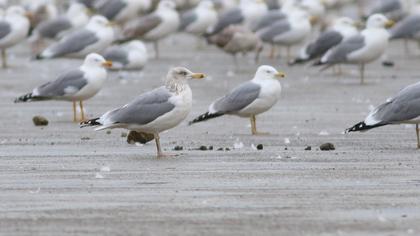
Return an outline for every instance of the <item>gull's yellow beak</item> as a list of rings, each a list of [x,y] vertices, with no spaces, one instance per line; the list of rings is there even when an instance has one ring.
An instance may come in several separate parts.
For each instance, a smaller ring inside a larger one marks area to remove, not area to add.
[[[355,21],[353,24],[353,26],[357,27],[358,28],[362,28],[366,25],[364,23],[359,21]]]
[[[94,14],[94,13],[91,9],[87,8],[86,7],[85,12],[88,16],[89,14],[89,16]]]
[[[284,72],[279,72],[275,74],[275,78],[276,77],[280,79],[285,77],[286,76]]]
[[[317,23],[318,21],[318,17],[314,16],[310,16],[310,20],[309,18],[311,24],[313,25]]]
[[[117,26],[117,23],[112,21],[110,21],[107,25],[107,26],[112,27]]]
[[[112,61],[106,61],[102,63],[102,66],[106,68],[111,68],[113,64]]]
[[[395,25],[395,22],[392,20],[388,20],[385,25],[386,28],[390,28]]]
[[[33,19],[34,17],[33,13],[31,12],[25,12],[24,16],[25,15],[28,19]]]
[[[202,79],[206,77],[206,75],[202,73],[194,73],[190,76],[194,79]]]

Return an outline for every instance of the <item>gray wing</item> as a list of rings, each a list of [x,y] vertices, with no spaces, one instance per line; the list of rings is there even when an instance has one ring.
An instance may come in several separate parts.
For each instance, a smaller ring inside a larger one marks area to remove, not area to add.
[[[360,49],[365,46],[365,38],[361,35],[358,35],[351,37],[348,39],[339,44],[336,48],[332,49],[333,50],[328,56],[326,63],[339,63],[344,62],[346,61],[349,54]]]
[[[159,25],[162,21],[162,20],[159,16],[154,14],[151,14],[146,16],[131,20],[131,21],[127,23],[126,27],[124,27],[123,34],[125,38],[131,38],[140,37],[152,30]]]
[[[221,15],[217,23],[212,30],[211,34],[215,34],[221,31],[227,27],[228,26],[234,24],[239,24],[243,22],[244,20],[244,16],[243,18],[242,12],[240,8],[235,8],[231,10],[230,10],[225,13]]]
[[[392,12],[398,10],[402,8],[400,1],[401,0],[379,0],[377,6],[372,9],[370,13],[370,15],[380,13],[387,13]]]
[[[179,28],[180,30],[184,30],[192,23],[198,19],[196,12],[194,10],[190,10],[181,15],[181,23]]]
[[[176,106],[168,101],[171,95],[164,86],[156,89],[149,92],[143,94],[138,97],[130,103],[122,107],[105,114],[106,118],[110,120],[112,123],[137,124],[142,125],[147,124],[153,121],[159,117],[172,110]]]
[[[391,35],[391,39],[407,38],[411,38],[420,31],[420,15],[410,15],[405,18],[401,21],[396,24],[390,31]]]
[[[84,72],[78,69],[77,70],[73,70],[66,73],[62,75],[56,80],[42,85],[34,89],[33,96],[39,98],[51,98],[74,94],[81,90],[88,82],[84,77]]]
[[[233,90],[228,94],[214,102],[212,105],[213,109],[218,113],[223,113],[221,114],[230,113],[234,113],[239,111],[247,106],[257,99],[259,95],[261,87],[257,84],[250,81],[241,85]]]
[[[2,21],[1,23],[0,21],[0,39],[4,38],[6,36],[11,32],[11,28],[9,23],[7,22]]]
[[[379,106],[374,112],[373,117],[377,120],[382,124],[396,123],[410,120],[420,116],[420,83],[416,83],[407,87],[402,90],[393,98],[387,102]]]
[[[54,55],[54,57],[61,56],[68,54],[75,53],[81,51],[90,45],[95,43],[99,40],[95,33],[86,29],[83,29],[72,33],[59,42],[53,45],[49,48],[48,48]]]
[[[71,23],[67,17],[62,16],[55,19],[50,20],[42,22],[36,27],[35,31],[37,31],[42,37],[47,38],[55,38],[59,33],[69,29],[72,27]]]
[[[277,22],[265,29],[261,30],[261,32],[259,32],[260,39],[266,42],[272,42],[276,36],[280,35],[290,30],[291,28],[289,22],[286,20],[282,20],[278,22]]]
[[[127,6],[128,5],[124,2],[120,0],[108,0],[103,2],[101,3],[103,4],[98,4],[95,7],[98,13],[106,17],[107,19],[112,20],[114,19],[123,8]]]
[[[113,62],[118,62],[122,64],[122,65],[126,65],[129,63],[128,56],[128,52],[125,50],[117,46],[115,46],[107,49],[103,54],[104,58]]]
[[[278,21],[286,18],[286,15],[283,13],[277,10],[271,10],[265,15],[261,18],[257,25],[254,29],[254,31],[257,31],[270,25]]]
[[[315,42],[312,43],[307,46],[306,51],[307,55],[309,55],[309,59],[315,59],[313,58],[319,57],[325,54],[328,50],[337,45],[343,40],[343,38],[342,34],[334,30],[329,30],[319,35]]]

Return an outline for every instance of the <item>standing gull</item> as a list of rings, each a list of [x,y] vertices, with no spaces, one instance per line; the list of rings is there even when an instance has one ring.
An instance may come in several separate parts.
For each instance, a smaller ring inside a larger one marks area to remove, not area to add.
[[[94,8],[98,14],[105,16],[108,20],[117,22],[118,23],[123,23],[136,17],[140,12],[144,12],[150,9],[152,5],[152,0],[97,0],[94,5]]]
[[[255,61],[258,62],[260,52],[263,48],[262,42],[257,35],[245,26],[235,25],[231,25],[223,30],[223,31],[216,34],[208,37],[207,40],[209,44],[213,44],[225,51],[227,53],[233,55],[235,66],[237,66],[236,54],[241,53],[245,54],[251,51],[255,51],[256,53]]]
[[[106,48],[113,42],[114,38],[114,32],[111,24],[106,18],[102,16],[97,15],[92,17],[86,27],[82,29],[77,30],[69,34],[64,37],[58,42],[48,47],[44,51],[37,55],[36,59],[45,59],[68,56],[83,57],[90,53],[99,52]]]
[[[383,55],[387,48],[389,39],[389,33],[384,27],[391,27],[394,23],[381,14],[376,14],[374,15],[370,16],[367,22],[367,28],[358,34],[345,40],[330,50],[323,56],[319,62],[315,63],[315,65],[329,65],[323,69],[325,69],[332,65],[344,63],[347,64],[359,64],[360,68],[360,80],[362,85],[364,82],[364,76],[365,64],[375,61]]]
[[[105,59],[113,62],[111,69],[117,70],[126,69],[143,69],[148,60],[148,56],[146,46],[142,42],[138,40],[134,40],[122,45],[115,45],[108,48],[102,53]]]
[[[128,22],[123,29],[123,37],[119,40],[125,42],[137,38],[143,39],[147,41],[153,41],[155,50],[155,57],[159,58],[158,41],[161,39],[177,31],[179,27],[180,23],[179,15],[175,8],[175,3],[171,1],[167,0],[162,0],[159,4],[156,10],[152,13],[143,17],[139,17],[138,19],[134,19]]]
[[[188,79],[199,79],[204,78],[204,74],[198,73],[194,73],[187,69],[182,67],[175,67],[170,70],[166,77],[165,85],[148,92],[142,94],[131,102],[119,108],[107,112],[100,117],[82,123],[81,127],[90,126],[98,126],[95,130],[100,130],[112,128],[123,128],[134,131],[153,134],[155,139],[157,150],[157,158],[165,156],[161,149],[159,133],[172,128],[176,126],[184,120],[190,112],[192,105],[192,93],[188,83]]]
[[[76,103],[78,100],[81,113],[81,121],[85,120],[83,105],[83,101],[87,100],[97,94],[102,87],[107,76],[106,68],[111,66],[112,62],[106,60],[98,54],[92,53],[85,58],[83,65],[76,69],[71,70],[61,75],[55,80],[44,84],[36,88],[30,93],[16,98],[15,103],[36,101],[53,100],[61,100],[73,102],[73,121],[77,122],[76,107]]]
[[[17,44],[25,39],[29,31],[30,24],[28,19],[26,18],[26,14],[23,8],[19,6],[11,6],[6,10],[6,14],[0,21],[0,46],[2,58],[2,67],[5,68],[7,67],[7,58],[6,49],[13,46]]]
[[[276,104],[280,96],[281,90],[280,82],[276,79],[285,77],[284,73],[279,72],[271,66],[264,65],[259,67],[253,79],[240,85],[224,96],[218,99],[210,105],[208,111],[194,119],[189,124],[200,122],[227,114],[228,115],[236,115],[242,117],[249,117],[251,124],[251,131],[253,135],[264,134],[257,131],[256,122],[256,115],[260,114],[267,111]]]
[[[320,34],[316,39],[316,40],[310,43],[302,49],[299,56],[288,64],[293,65],[307,62],[314,59],[322,56],[330,49],[337,45],[344,40],[345,40],[358,34],[358,31],[356,27],[356,22],[350,18],[346,17],[341,17],[335,21],[334,25],[328,30]]]
[[[73,30],[81,27],[87,24],[89,20],[88,10],[83,4],[74,2],[70,6],[65,14],[52,19],[41,22],[33,31],[29,41],[39,44],[43,39],[54,39],[63,35],[73,29]]]
[[[198,6],[195,8],[186,12],[181,15],[181,19],[180,30],[193,34],[200,36],[207,32],[208,30],[216,24],[217,20],[217,13],[214,6],[213,2],[209,0],[205,0],[200,2]]]
[[[241,0],[239,7],[233,8],[222,14],[219,18],[217,23],[210,32],[209,35],[216,34],[220,32],[224,29],[231,25],[243,24],[251,29],[255,28],[256,24],[258,24],[259,20],[267,13],[268,9],[266,5],[263,0]]]
[[[300,9],[296,9],[288,17],[258,31],[257,33],[262,41],[274,45],[279,45],[286,46],[287,50],[287,59],[289,62],[291,55],[290,51],[292,46],[301,43],[304,39],[308,37],[311,32],[311,19],[308,13]]]
[[[419,126],[420,122],[420,82],[417,83],[410,85],[403,89],[393,97],[389,99],[384,103],[376,108],[371,112],[368,115],[364,121],[360,122],[352,127],[346,130],[346,132],[366,131],[374,128],[391,124],[416,124],[417,148],[420,148]]]
[[[406,51],[408,51],[408,47],[407,40],[415,40],[419,42],[420,42],[420,13],[416,11],[416,13],[410,15],[406,17],[397,23],[390,31],[390,40],[393,40],[402,39],[406,40],[405,47],[406,47]]]

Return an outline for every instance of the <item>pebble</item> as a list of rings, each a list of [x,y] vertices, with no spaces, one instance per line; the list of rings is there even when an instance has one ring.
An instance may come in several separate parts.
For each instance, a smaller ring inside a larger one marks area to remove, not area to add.
[[[48,121],[45,117],[41,116],[34,116],[32,120],[35,126],[47,126],[49,122]]]
[[[322,151],[326,151],[335,150],[335,148],[334,144],[330,143],[325,143],[321,145],[320,146],[320,150]]]

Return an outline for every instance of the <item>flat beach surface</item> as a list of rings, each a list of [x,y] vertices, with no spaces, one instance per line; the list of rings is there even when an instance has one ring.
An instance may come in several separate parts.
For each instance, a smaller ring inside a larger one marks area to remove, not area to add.
[[[331,70],[320,73],[318,68],[307,66],[287,67],[283,59],[269,60],[265,49],[261,64],[269,64],[285,72],[288,77],[282,81],[283,90],[282,98],[272,110],[257,117],[258,130],[271,132],[269,136],[250,136],[249,120],[231,116],[226,116],[191,126],[186,121],[173,129],[161,134],[162,147],[179,156],[156,160],[154,142],[143,145],[130,145],[122,135],[126,130],[117,130],[96,132],[89,128],[81,129],[72,120],[71,102],[40,102],[14,105],[14,98],[30,91],[35,86],[52,79],[61,72],[78,66],[82,61],[75,59],[62,59],[46,61],[29,61],[27,44],[11,49],[10,69],[0,71],[0,234],[7,235],[203,235],[420,235],[420,151],[416,149],[415,127],[411,125],[387,126],[364,133],[343,134],[345,129],[362,120],[368,112],[404,87],[419,80],[420,51],[412,43],[410,55],[404,55],[403,43],[393,42],[389,57],[397,62],[393,68],[384,68],[379,61],[367,67],[367,85],[359,86],[358,69],[353,66],[344,66],[342,77],[333,75]],[[125,104],[139,94],[161,85],[163,77],[171,66],[185,66],[196,72],[203,72],[209,76],[206,80],[189,82],[193,92],[193,108],[188,120],[204,112],[212,101],[240,83],[252,78],[256,68],[251,55],[239,58],[239,68],[235,69],[232,58],[213,47],[189,50],[186,46],[196,44],[190,36],[178,35],[163,42],[160,60],[151,59],[144,72],[111,72],[104,88],[99,94],[85,103],[88,116],[93,118],[112,108]],[[31,121],[34,115],[43,115],[51,122],[45,127],[35,127]],[[333,151],[319,151],[319,145],[330,141],[337,148]],[[213,146],[213,150],[200,151],[199,146]],[[173,151],[174,146],[183,146],[183,151]],[[263,151],[252,147],[263,144]]]

